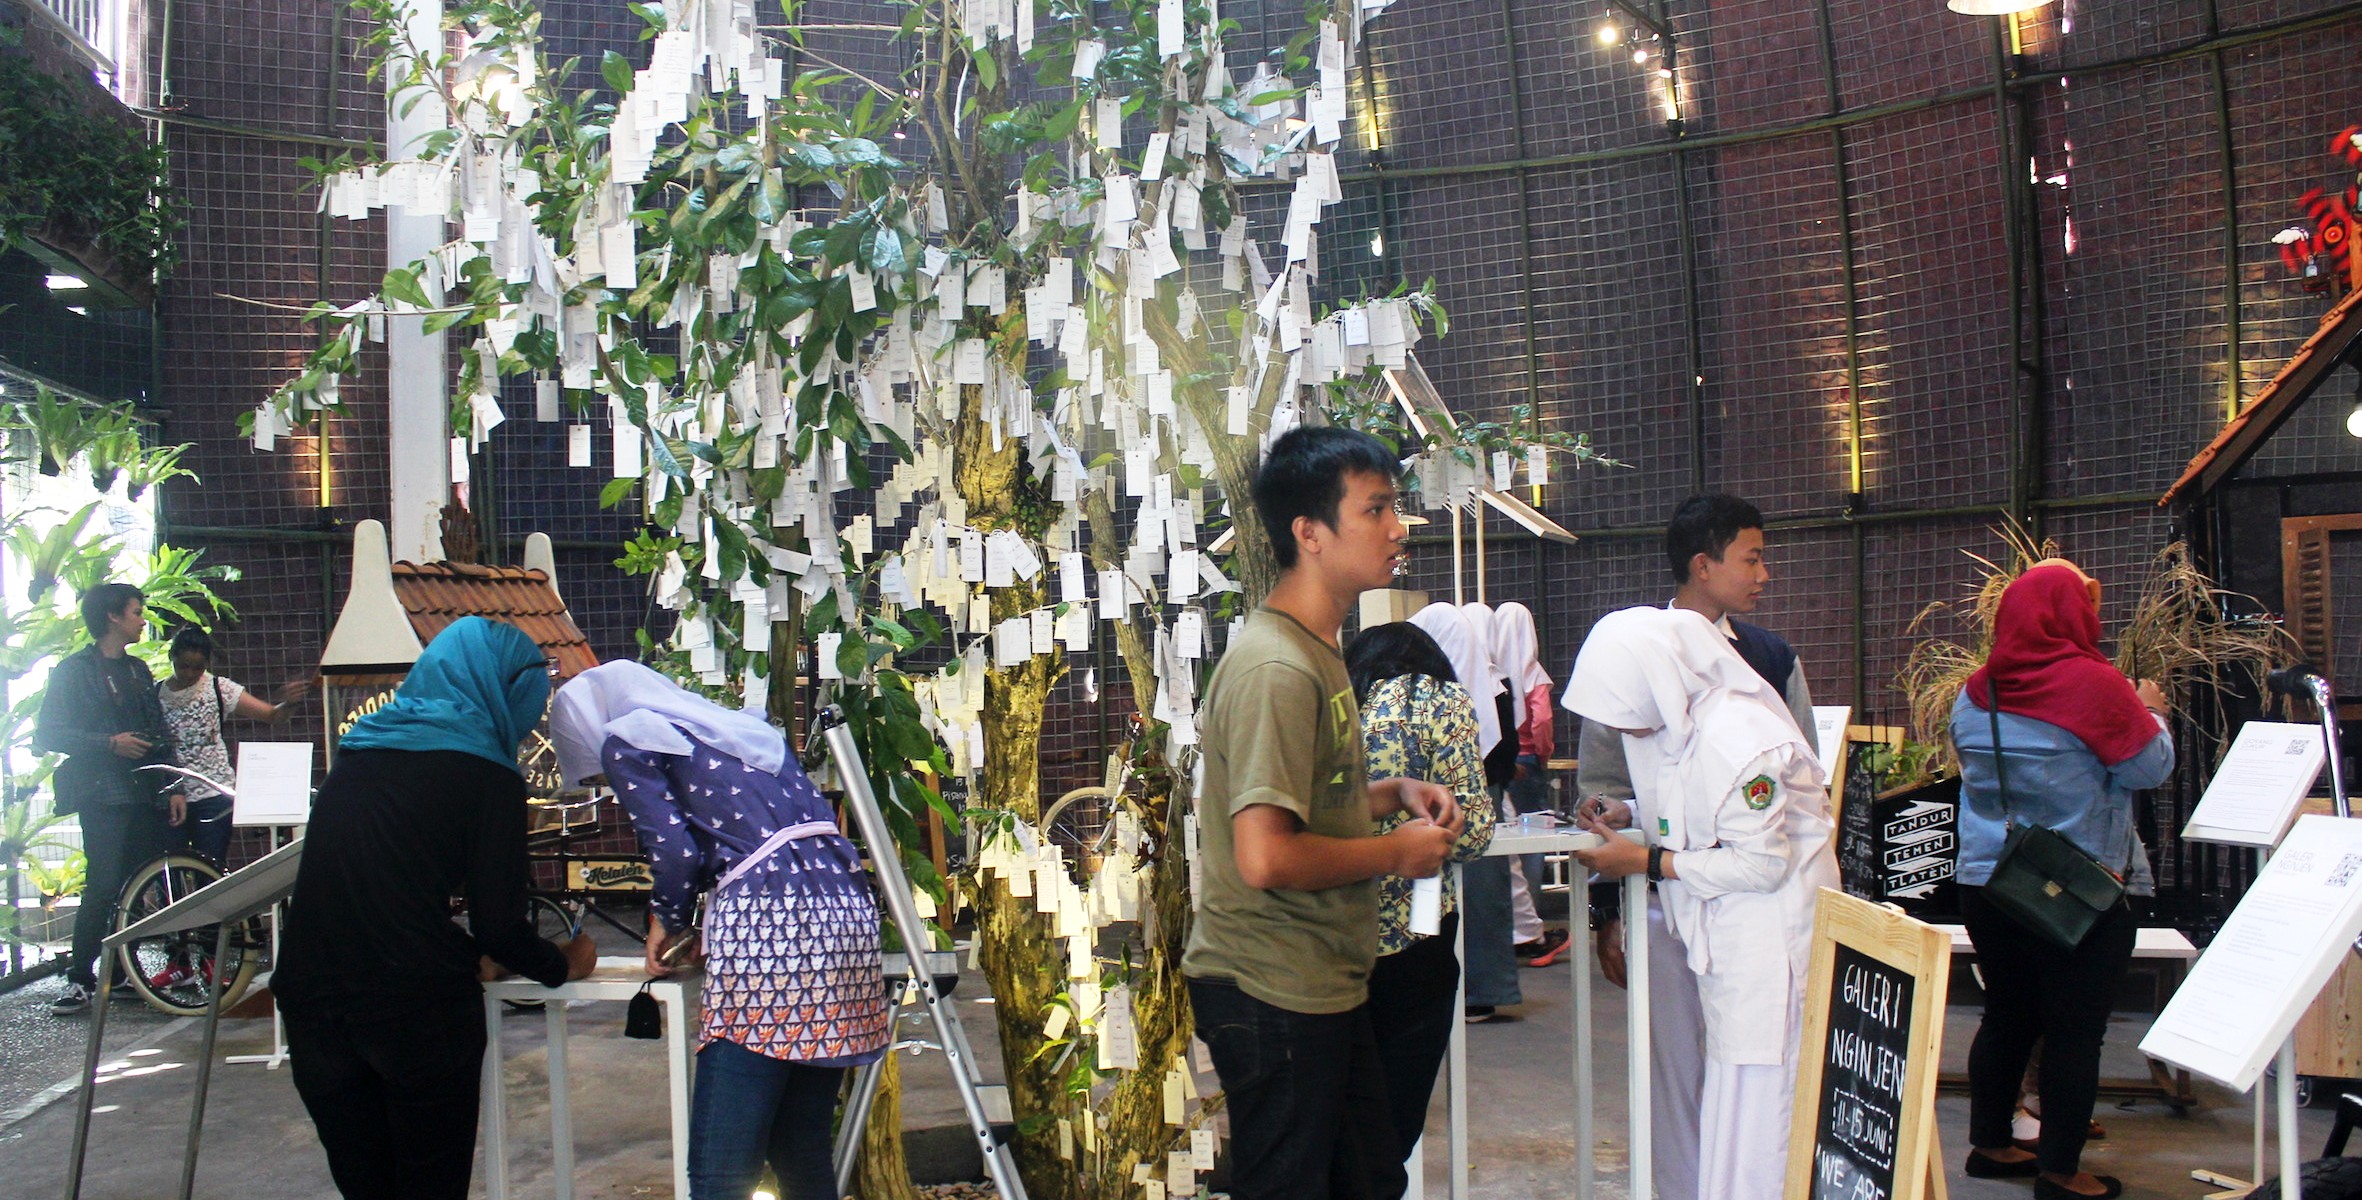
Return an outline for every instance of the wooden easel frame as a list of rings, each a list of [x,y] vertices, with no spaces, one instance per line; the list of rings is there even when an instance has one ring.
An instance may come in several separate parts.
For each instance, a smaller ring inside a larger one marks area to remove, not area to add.
[[[1788,1200],[1809,1200],[1813,1193],[1815,1131],[1819,1128],[1818,1101],[1822,1085],[1837,946],[1845,946],[1912,977],[1913,987],[1907,1062],[1897,1133],[1893,1200],[1949,1200],[1937,1135],[1934,1105],[1951,958],[1950,940],[1943,932],[1893,910],[1824,887],[1817,901],[1784,1194]]]
[[[1844,728],[1843,741],[1834,760],[1830,790],[1831,815],[1834,820],[1842,817],[1846,782],[1853,765],[1853,752],[1857,744],[1882,744],[1899,751],[1906,734],[1904,727],[1898,726],[1849,724]]]

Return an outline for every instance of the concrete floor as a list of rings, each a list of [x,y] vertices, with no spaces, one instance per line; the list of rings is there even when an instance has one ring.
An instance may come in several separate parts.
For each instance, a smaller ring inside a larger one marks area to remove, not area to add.
[[[1479,1200],[1572,1195],[1569,976],[1564,968],[1525,971],[1519,1020],[1470,1028],[1473,1196]],[[115,1200],[169,1195],[176,1182],[200,1028],[118,1006],[113,1015],[84,1197]],[[621,1005],[598,1004],[575,1011],[571,1055],[580,1197],[663,1196],[670,1192],[661,1044],[621,1038]],[[0,1000],[0,1198],[60,1196],[75,1112],[70,1087],[86,1029],[85,1018],[51,1018],[45,1006],[60,984],[48,979]],[[324,1160],[284,1070],[217,1065],[196,1194],[226,1200],[301,1200],[333,1195]],[[2212,1190],[2189,1179],[2193,1167],[2246,1175],[2250,1151],[2249,1102],[2201,1082],[2201,1106],[2184,1119],[2153,1103],[2119,1108],[2104,1098],[2099,1116],[2110,1135],[2087,1151],[2086,1168],[2124,1178],[2130,1196],[2197,1198]],[[512,1013],[505,1026],[515,1195],[551,1196],[542,1018]],[[1624,1169],[1622,994],[1594,977],[1600,1070],[1599,1195],[1604,1200],[1629,1200]],[[2025,1196],[2023,1182],[1967,1180],[1961,1173],[1966,1099],[1948,1094],[1938,1102],[1943,1159],[1953,1196],[1968,1200]],[[903,1060],[913,1082],[908,1108],[912,1127],[953,1125],[958,1105],[939,1056]],[[2111,1033],[2106,1073],[2138,1075],[2136,1044],[2148,1020],[2138,1013],[2120,1015]],[[958,1003],[988,1072],[998,1067],[989,1003],[969,994],[970,976]],[[1958,1070],[1977,1019],[1972,991],[1947,1020],[1946,1065]],[[267,1021],[225,1022],[222,1054],[265,1051],[270,1035]],[[1439,1088],[1427,1173],[1429,1197],[1444,1196],[1442,1099]],[[2303,1113],[2305,1155],[2316,1154],[2330,1122],[2326,1110]]]

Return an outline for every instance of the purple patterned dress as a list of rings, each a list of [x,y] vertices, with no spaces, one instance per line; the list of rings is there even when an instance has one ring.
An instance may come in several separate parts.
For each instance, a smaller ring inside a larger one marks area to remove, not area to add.
[[[703,935],[708,977],[703,990],[702,1040],[725,1039],[771,1058],[838,1068],[870,1063],[882,1055],[889,1033],[877,908],[855,848],[839,831],[825,799],[790,755],[775,775],[767,775],[683,732],[694,748],[690,755],[658,754],[610,737],[602,752],[606,773],[653,864],[652,912],[671,930],[686,927],[697,892],[709,890]]]

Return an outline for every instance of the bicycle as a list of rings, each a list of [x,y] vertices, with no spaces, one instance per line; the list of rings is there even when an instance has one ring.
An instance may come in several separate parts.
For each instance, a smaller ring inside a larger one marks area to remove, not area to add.
[[[150,1006],[173,1016],[200,1016],[207,1011],[209,986],[217,973],[222,977],[221,1006],[225,1010],[237,1004],[251,984],[270,941],[260,915],[241,920],[231,931],[223,961],[215,962],[216,925],[132,940],[118,949],[119,976]],[[219,866],[191,852],[173,851],[154,857],[132,873],[118,897],[114,928],[118,933],[201,890],[225,876]],[[226,795],[234,794],[229,787],[185,768],[157,764],[140,769],[169,772],[202,781]],[[230,820],[226,813],[214,820]]]
[[[528,834],[529,868],[547,864],[555,866],[558,881],[554,887],[529,886],[528,907],[536,935],[556,940],[579,932],[586,916],[598,919],[635,944],[645,939],[645,924],[629,924],[599,906],[599,901],[630,897],[643,903],[654,884],[649,858],[642,852],[580,852],[579,845],[606,832],[595,816],[602,794],[575,792],[528,803],[542,814],[556,816],[556,825],[545,825]],[[577,822],[577,814],[591,814],[588,820]]]

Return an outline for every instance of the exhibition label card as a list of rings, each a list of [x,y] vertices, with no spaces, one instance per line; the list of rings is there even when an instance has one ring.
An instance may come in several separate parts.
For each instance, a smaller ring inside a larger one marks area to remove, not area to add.
[[[2251,721],[2242,727],[2181,834],[2187,840],[2269,847],[2279,841],[2317,777],[2326,758],[2322,731],[2315,725]]]
[[[2251,1087],[2362,933],[2362,822],[2318,814],[2301,816],[2139,1044],[2142,1053],[2190,1069],[2242,1092]]]
[[[234,785],[232,824],[241,827],[299,825],[307,823],[311,800],[313,744],[309,742],[268,742],[246,741],[239,743]]]

